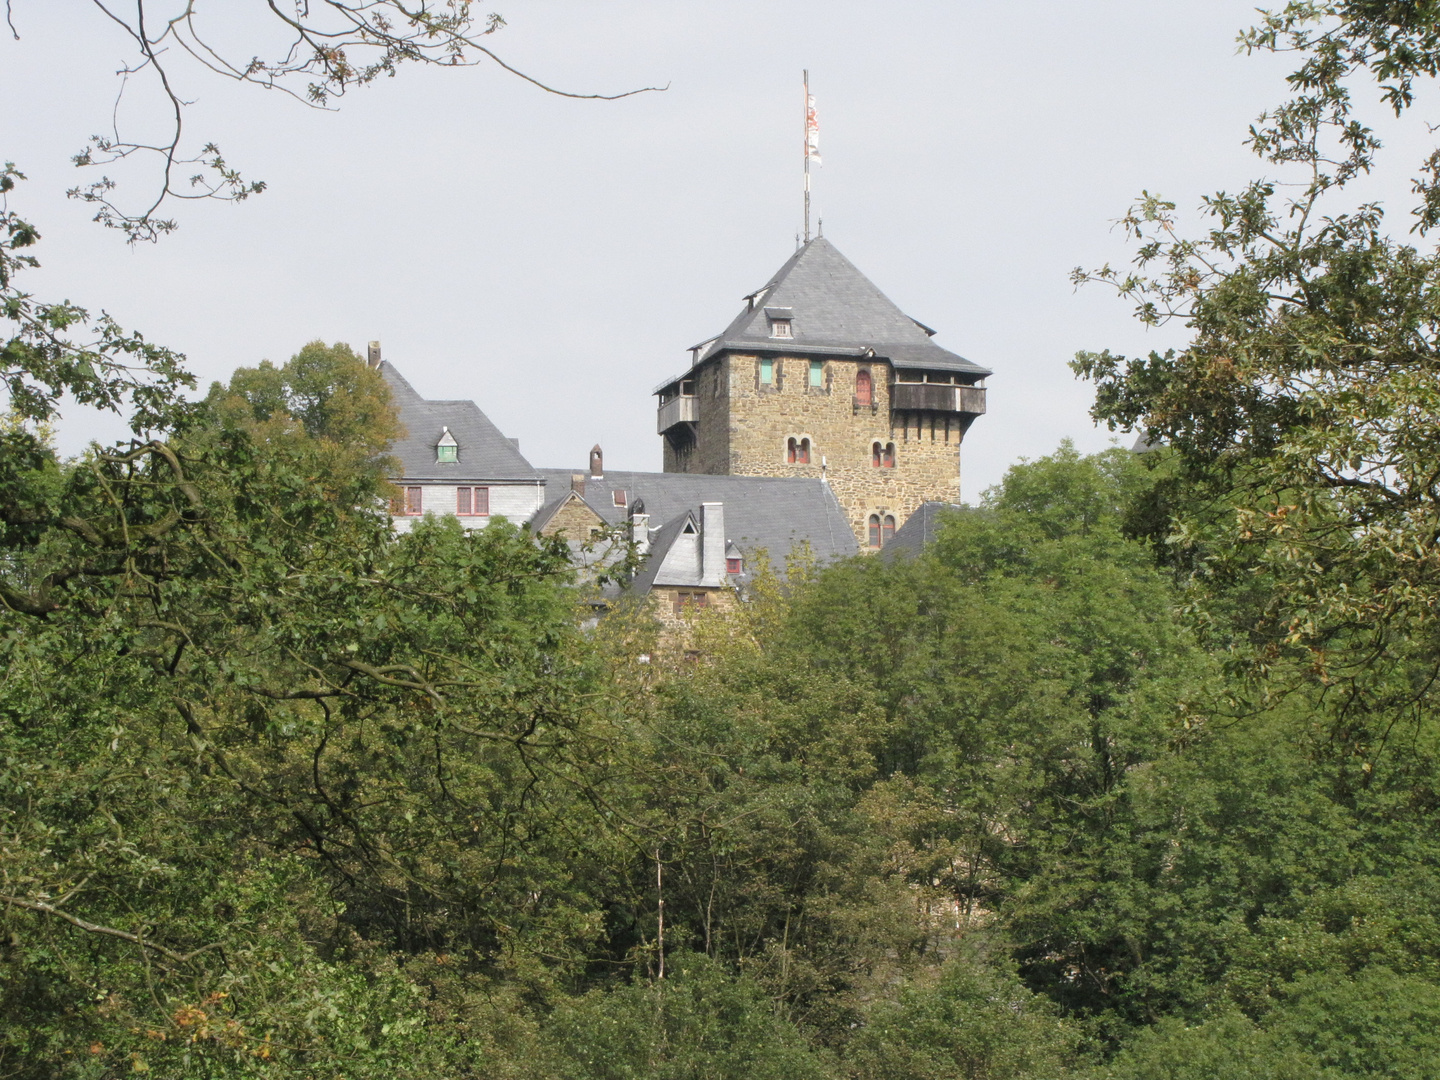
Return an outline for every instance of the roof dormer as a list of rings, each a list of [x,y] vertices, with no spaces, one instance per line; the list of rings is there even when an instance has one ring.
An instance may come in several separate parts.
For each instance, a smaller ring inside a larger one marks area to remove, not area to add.
[[[447,427],[442,427],[442,433],[436,444],[436,463],[458,463],[458,442]]]

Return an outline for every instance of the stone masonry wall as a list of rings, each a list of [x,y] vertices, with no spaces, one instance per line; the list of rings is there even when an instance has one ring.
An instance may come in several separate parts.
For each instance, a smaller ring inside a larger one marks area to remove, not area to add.
[[[897,529],[919,505],[928,500],[959,501],[959,451],[964,429],[960,417],[914,414],[890,416],[889,386],[892,375],[889,362],[824,358],[823,386],[808,386],[809,357],[776,357],[774,386],[767,388],[760,385],[757,356],[729,356],[729,468],[704,470],[747,475],[820,477],[824,473],[849,519],[862,549],[868,544],[868,515],[894,515]],[[787,464],[787,439],[811,438],[811,464]],[[868,408],[855,403],[856,375],[868,369],[872,382],[872,404]],[[895,443],[895,467],[873,466],[872,445]]]
[[[606,524],[588,505],[578,500],[570,500],[561,506],[541,530],[542,535],[548,536],[563,533],[567,541],[573,544],[582,544],[596,531],[604,528]]]

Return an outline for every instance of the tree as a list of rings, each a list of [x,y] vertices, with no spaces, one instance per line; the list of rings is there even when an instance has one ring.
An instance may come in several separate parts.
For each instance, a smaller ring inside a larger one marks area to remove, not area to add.
[[[1289,78],[1293,96],[1252,128],[1249,143],[1278,175],[1203,200],[1208,233],[1184,237],[1172,203],[1147,194],[1124,220],[1138,247],[1136,272],[1077,272],[1077,280],[1105,280],[1136,301],[1142,321],[1182,320],[1195,336],[1182,351],[1140,358],[1082,352],[1074,367],[1097,383],[1096,417],[1115,426],[1138,427],[1166,450],[1151,457],[1172,472],[1164,507],[1174,523],[1159,530],[1175,565],[1186,571],[1218,637],[1276,694],[1297,678],[1323,687],[1334,708],[1335,740],[1363,783],[1393,734],[1431,715],[1440,651],[1433,615],[1440,596],[1440,425],[1440,296],[1434,285],[1440,258],[1424,238],[1440,218],[1436,154],[1420,163],[1412,181],[1421,203],[1411,214],[1413,241],[1393,239],[1379,204],[1348,202],[1355,182],[1381,165],[1381,147],[1354,95],[1371,91],[1400,118],[1412,117],[1418,82],[1435,75],[1440,56],[1434,3],[1292,2],[1240,38],[1246,49],[1295,52],[1301,63]]]
[[[265,182],[247,179],[224,158],[215,141],[189,142],[183,124],[188,104],[181,82],[187,71],[281,92],[310,107],[328,109],[347,92],[397,74],[406,64],[452,68],[492,63],[545,92],[569,98],[613,100],[659,88],[648,87],[611,94],[572,92],[537,78],[506,63],[485,40],[507,25],[501,14],[472,14],[470,0],[336,0],[288,5],[268,3],[238,29],[262,40],[277,32],[286,44],[278,48],[222,39],[206,16],[216,8],[199,0],[139,0],[125,7],[102,0],[91,0],[102,19],[119,26],[135,47],[132,58],[120,68],[115,118],[131,79],[150,79],[166,105],[165,134],[151,142],[122,133],[113,117],[110,136],[93,136],[73,161],[81,168],[113,166],[143,159],[155,162],[156,176],[146,184],[150,193],[129,209],[114,202],[117,183],[107,174],[68,193],[96,207],[95,221],[122,230],[130,242],[152,241],[177,227],[175,220],[157,215],[172,200],[215,199],[241,201],[265,191]],[[15,39],[20,39],[13,2],[6,4],[7,22]]]

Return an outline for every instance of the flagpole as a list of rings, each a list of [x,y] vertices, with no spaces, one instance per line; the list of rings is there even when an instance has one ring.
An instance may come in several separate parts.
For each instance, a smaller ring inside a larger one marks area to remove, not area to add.
[[[811,199],[810,180],[810,154],[809,150],[810,124],[808,69],[803,72],[804,95],[803,100],[803,111],[802,144],[804,155],[804,217],[803,230],[804,242],[808,244],[811,238],[810,223],[810,203]]]

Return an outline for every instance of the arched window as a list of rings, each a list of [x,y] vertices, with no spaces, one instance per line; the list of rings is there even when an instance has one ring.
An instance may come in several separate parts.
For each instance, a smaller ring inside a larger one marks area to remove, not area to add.
[[[880,548],[882,543],[881,530],[881,521],[879,515],[873,514],[869,516],[868,525],[868,546],[872,548]]]
[[[809,465],[811,458],[811,441],[808,437],[799,439],[796,463]]]
[[[858,405],[867,406],[872,405],[872,381],[870,371],[863,369],[857,372],[855,396]]]
[[[878,441],[872,444],[872,466],[877,468],[882,466],[882,446]]]
[[[886,443],[881,456],[880,464],[886,468],[894,468],[896,464],[896,451],[894,442]]]
[[[881,525],[881,542],[880,546],[887,544],[893,536],[895,531],[895,518],[890,515],[885,515]]]
[[[798,456],[798,448],[797,441],[793,436],[787,440],[786,449],[786,462],[789,464],[796,464]]]

